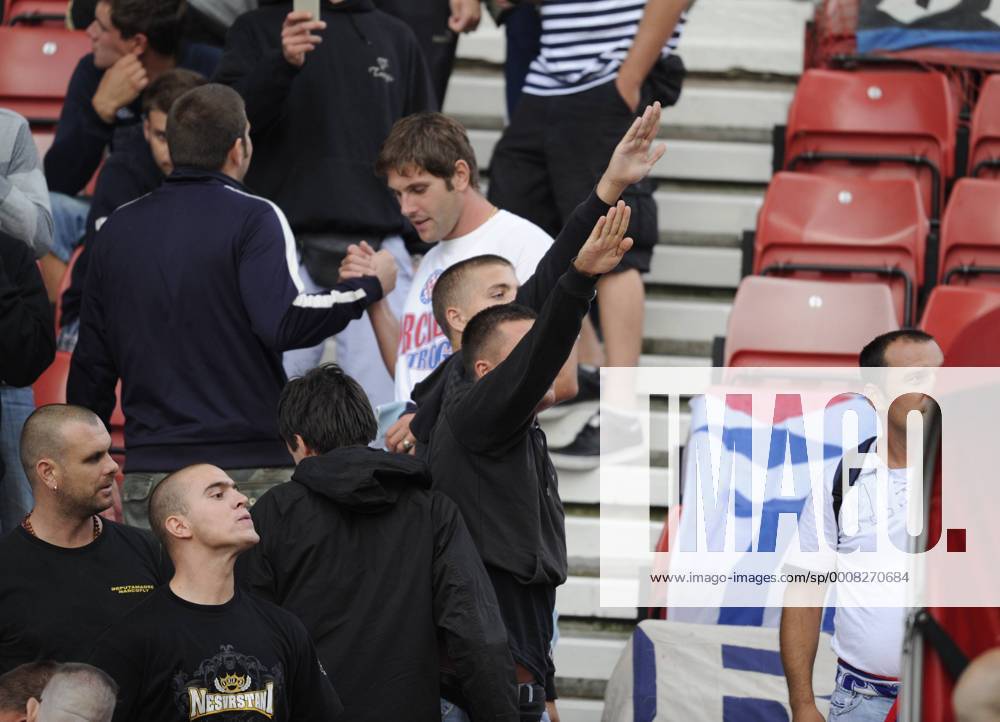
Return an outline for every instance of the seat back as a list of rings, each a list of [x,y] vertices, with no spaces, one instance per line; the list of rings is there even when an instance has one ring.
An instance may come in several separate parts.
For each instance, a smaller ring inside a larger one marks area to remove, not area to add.
[[[947,355],[951,349],[955,340],[974,322],[1000,308],[1000,290],[949,286],[937,286],[932,290],[923,313],[919,327],[934,337],[943,352]]]
[[[729,319],[724,362],[728,366],[857,366],[859,352],[872,338],[899,327],[890,290],[882,284],[849,284],[749,276],[740,283]]]
[[[969,175],[973,177],[986,178],[1000,178],[1000,75],[989,75],[983,85],[972,117],[969,150]]]
[[[954,186],[942,223],[939,267],[943,284],[1000,287],[1000,184],[994,180],[964,178]],[[973,272],[977,267],[980,272]]]
[[[916,182],[911,179],[877,180],[862,178],[837,178],[781,171],[773,177],[758,217],[753,268],[755,274],[792,276],[797,278],[858,283],[882,282],[891,287],[900,323],[912,322],[906,310],[915,308],[917,290],[924,275],[924,255],[929,227]],[[882,270],[878,274],[859,269]]]
[[[6,0],[3,12],[3,25],[43,25],[53,27],[66,27],[67,0]]]
[[[33,126],[51,126],[57,122],[71,75],[80,59],[91,51],[91,42],[85,32],[45,27],[16,27],[0,26],[0,106],[8,108],[26,117]]]
[[[934,219],[938,217],[944,191],[944,180],[954,175],[954,142],[957,120],[953,100],[946,77],[939,73],[880,71],[876,72],[850,72],[812,69],[803,74],[789,111],[785,155],[787,169],[838,175],[857,175],[885,177],[915,177],[922,186],[925,209]],[[891,156],[924,158],[920,164],[888,160]],[[823,157],[815,162],[807,160],[811,154],[856,159],[851,160]],[[858,163],[857,158],[867,158],[870,162]]]

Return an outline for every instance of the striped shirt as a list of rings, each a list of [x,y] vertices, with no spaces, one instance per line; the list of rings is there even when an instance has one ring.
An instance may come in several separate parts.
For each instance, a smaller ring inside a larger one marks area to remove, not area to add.
[[[542,20],[541,50],[539,56],[531,63],[523,92],[535,95],[565,95],[584,91],[614,79],[632,44],[647,0],[545,0],[540,9]],[[664,58],[676,50],[686,18],[686,13],[681,15],[676,28],[662,50]]]

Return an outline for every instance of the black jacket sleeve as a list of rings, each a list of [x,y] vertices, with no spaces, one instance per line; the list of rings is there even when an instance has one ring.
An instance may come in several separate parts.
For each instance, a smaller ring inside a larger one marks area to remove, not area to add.
[[[67,386],[67,402],[93,410],[108,427],[116,401],[115,388],[119,374],[108,340],[105,323],[106,315],[103,295],[104,283],[102,263],[103,251],[100,236],[92,253],[81,305],[79,339],[72,357]]]
[[[92,100],[103,74],[94,64],[92,55],[87,55],[79,61],[70,80],[65,101],[61,111],[54,140],[44,159],[44,166],[48,186],[51,191],[74,195],[84,188],[99,166],[105,149],[110,143],[114,130],[114,125],[105,123],[92,107]]]
[[[269,43],[261,34],[261,30],[252,23],[253,18],[245,15],[238,19],[228,32],[223,57],[213,81],[235,88],[244,100],[253,136],[266,133],[280,121],[291,86],[299,71],[284,59],[280,46],[280,27],[276,29],[274,41]]]
[[[534,273],[518,290],[516,302],[540,312],[543,305],[562,274],[576,256],[588,238],[599,218],[607,213],[610,207],[597,196],[595,188],[586,200],[575,208],[553,243],[545,254],[539,261]]]
[[[448,409],[449,421],[458,439],[473,452],[482,453],[503,449],[509,442],[525,430],[535,417],[535,410],[568,358],[594,295],[597,278],[583,275],[570,266],[553,290],[533,326],[505,360],[482,378],[472,384],[458,403]]]
[[[493,588],[473,541],[455,504],[442,494],[434,492],[432,496],[432,512],[434,528],[434,543],[433,578],[435,622],[444,635],[447,652],[461,684],[463,694],[470,707],[471,717],[476,720],[508,720],[515,722],[518,718],[517,694],[514,665],[508,646],[506,632]]]
[[[24,242],[5,234],[0,234],[0,380],[12,386],[22,387],[32,384],[53,361],[55,353],[54,322],[51,307],[31,250]]]
[[[415,36],[411,34],[409,46],[409,57],[410,81],[408,85],[408,95],[405,101],[403,115],[405,116],[420,112],[430,112],[439,110],[438,104],[426,60]]]

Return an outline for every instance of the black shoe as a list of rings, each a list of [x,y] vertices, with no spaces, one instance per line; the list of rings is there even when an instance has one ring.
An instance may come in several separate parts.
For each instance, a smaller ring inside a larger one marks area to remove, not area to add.
[[[557,468],[569,470],[590,470],[598,467],[600,462],[600,413],[594,413],[570,444],[562,447],[549,449],[550,457]]]

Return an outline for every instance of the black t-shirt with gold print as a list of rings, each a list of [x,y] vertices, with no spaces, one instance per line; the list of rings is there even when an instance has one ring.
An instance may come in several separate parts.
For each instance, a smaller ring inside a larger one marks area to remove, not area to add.
[[[0,541],[0,674],[26,662],[39,660],[84,661],[97,638],[112,624],[171,576],[169,562],[152,536],[148,532],[104,520],[101,535],[85,546],[76,548],[58,547],[35,537],[20,527],[9,532]]]
[[[303,624],[291,613],[239,589],[228,603],[220,605],[198,605],[180,598],[165,584],[133,609],[98,641],[89,661],[109,673],[121,687],[113,722],[187,722],[206,718],[214,722],[332,722],[343,709]]]

